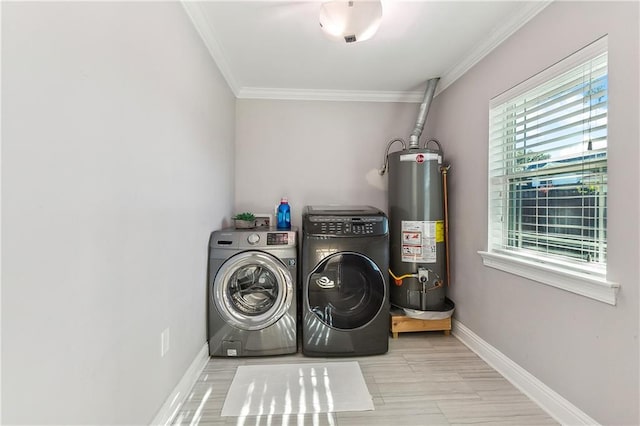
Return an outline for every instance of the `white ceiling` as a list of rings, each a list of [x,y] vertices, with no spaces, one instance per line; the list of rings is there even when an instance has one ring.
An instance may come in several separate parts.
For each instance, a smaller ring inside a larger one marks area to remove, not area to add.
[[[416,102],[422,100],[426,80],[435,77],[441,78],[436,94],[440,92],[547,5],[549,1],[383,1],[384,16],[379,31],[371,40],[349,44],[333,41],[324,36],[319,26],[320,1],[184,1],[183,5],[237,98],[397,101]]]

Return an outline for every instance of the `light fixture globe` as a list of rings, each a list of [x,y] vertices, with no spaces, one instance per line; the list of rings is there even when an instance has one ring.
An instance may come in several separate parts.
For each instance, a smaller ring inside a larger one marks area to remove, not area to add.
[[[382,19],[382,5],[380,0],[375,1],[365,0],[359,1],[330,1],[322,3],[320,9],[320,25],[325,34],[332,39],[350,43],[363,41],[369,39],[375,34],[379,27]]]

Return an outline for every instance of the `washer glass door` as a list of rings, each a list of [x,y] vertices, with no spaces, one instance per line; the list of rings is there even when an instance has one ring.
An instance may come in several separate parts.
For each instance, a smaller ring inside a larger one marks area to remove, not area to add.
[[[384,305],[386,290],[385,280],[377,265],[367,257],[353,252],[339,252],[326,257],[315,267],[308,277],[307,286],[307,296],[310,310],[326,325],[339,329],[355,329],[366,325],[376,317]]]
[[[279,260],[273,256],[263,252],[255,251],[245,251],[229,258],[221,267],[216,275],[211,293],[213,300],[218,311],[227,323],[244,330],[257,330],[268,327],[280,319],[287,311],[291,305],[294,292],[291,274]]]

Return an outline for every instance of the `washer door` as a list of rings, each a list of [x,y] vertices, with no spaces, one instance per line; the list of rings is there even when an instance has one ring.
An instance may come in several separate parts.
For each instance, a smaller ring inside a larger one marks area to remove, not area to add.
[[[218,311],[227,323],[244,330],[257,330],[265,328],[275,323],[285,314],[291,305],[294,292],[291,275],[284,265],[275,257],[266,253],[257,251],[245,251],[231,257],[223,264],[216,275],[211,293],[213,300]]]
[[[386,287],[384,278],[377,265],[367,257],[353,252],[339,252],[325,257],[308,276],[307,287],[307,293],[309,308],[324,324],[334,328],[347,330],[354,329],[364,326],[373,320],[384,306]]]

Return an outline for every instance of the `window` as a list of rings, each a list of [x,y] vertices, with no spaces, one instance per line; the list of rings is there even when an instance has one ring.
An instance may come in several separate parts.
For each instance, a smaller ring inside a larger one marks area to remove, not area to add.
[[[511,262],[527,269],[521,275],[583,294],[581,287],[604,284],[605,289],[615,289],[616,284],[606,283],[607,229],[607,133],[608,91],[606,38],[603,38],[530,79],[493,99],[490,105],[489,154],[489,206],[488,253],[484,253],[485,265],[498,267],[495,262]],[[551,272],[557,275],[551,281],[543,276]],[[568,275],[574,282],[568,288],[565,282]]]

